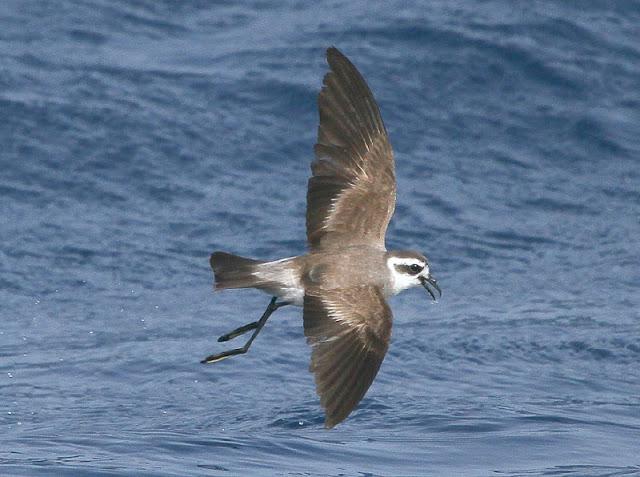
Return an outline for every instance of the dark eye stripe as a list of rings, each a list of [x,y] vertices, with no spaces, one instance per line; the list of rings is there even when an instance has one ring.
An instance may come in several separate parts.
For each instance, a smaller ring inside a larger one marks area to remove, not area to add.
[[[407,265],[403,264],[398,264],[400,265],[395,265],[396,270],[400,273],[402,273],[412,275],[416,275],[421,272],[424,268],[424,267],[418,264]]]

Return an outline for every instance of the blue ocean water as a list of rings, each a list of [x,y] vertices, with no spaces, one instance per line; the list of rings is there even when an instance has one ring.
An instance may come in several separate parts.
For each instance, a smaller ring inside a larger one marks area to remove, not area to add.
[[[2,0],[0,10],[0,475],[281,476],[485,476],[640,476],[640,4],[634,1],[430,2],[246,2],[83,0],[40,1]],[[230,348],[216,342],[217,336],[258,317],[269,298],[252,290],[213,293],[207,255],[214,249],[273,259],[305,252],[305,193],[317,123],[316,98],[326,67],[324,49],[335,44],[360,68],[377,97],[396,153],[399,196],[387,246],[424,250],[445,293],[435,306],[422,290],[409,291],[391,300],[395,318],[392,344],[379,375],[357,410],[339,427],[327,432],[310,373],[299,308],[278,310],[248,354],[209,367],[198,363],[203,356]]]

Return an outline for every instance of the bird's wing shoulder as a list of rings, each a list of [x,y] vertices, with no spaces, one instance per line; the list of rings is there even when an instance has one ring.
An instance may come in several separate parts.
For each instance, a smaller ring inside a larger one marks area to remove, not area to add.
[[[320,119],[317,142],[314,149],[316,157],[312,164],[312,176],[308,183],[306,224],[308,241],[311,248],[330,247],[334,244],[346,245],[365,244],[384,247],[384,239],[387,227],[395,208],[396,188],[393,153],[377,103],[364,79],[352,63],[334,47],[326,51],[330,70],[325,76],[318,101]]]
[[[379,288],[370,286],[362,286],[345,289],[314,291],[309,289],[304,298],[304,329],[308,344],[312,347],[310,370],[315,376],[316,388],[326,415],[325,426],[332,427],[346,418],[363,397],[373,381],[386,354],[391,333],[392,313]]]

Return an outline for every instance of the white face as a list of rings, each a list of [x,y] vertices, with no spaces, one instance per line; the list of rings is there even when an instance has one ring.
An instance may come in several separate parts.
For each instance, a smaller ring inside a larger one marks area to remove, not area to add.
[[[429,266],[425,261],[418,258],[409,258],[389,257],[387,260],[387,265],[390,271],[392,282],[391,293],[394,295],[406,289],[416,286],[423,286],[421,278],[430,278],[430,273]]]

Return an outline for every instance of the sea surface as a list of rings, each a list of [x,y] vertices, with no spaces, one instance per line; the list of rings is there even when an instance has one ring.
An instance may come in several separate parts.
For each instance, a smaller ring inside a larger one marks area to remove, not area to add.
[[[0,5],[0,476],[640,476],[640,3],[636,1],[386,1],[247,1],[1,0]],[[326,431],[308,360],[300,308],[286,307],[275,314],[247,354],[210,366],[198,360],[236,344],[215,342],[219,335],[259,317],[270,298],[252,289],[214,293],[207,256],[216,249],[268,260],[305,253],[305,189],[318,122],[316,100],[326,66],[325,49],[335,44],[359,67],[377,97],[395,150],[399,189],[397,210],[388,233],[388,247],[423,250],[444,292],[435,305],[421,288],[391,299],[395,318],[391,348],[372,387],[355,412],[334,430]]]

